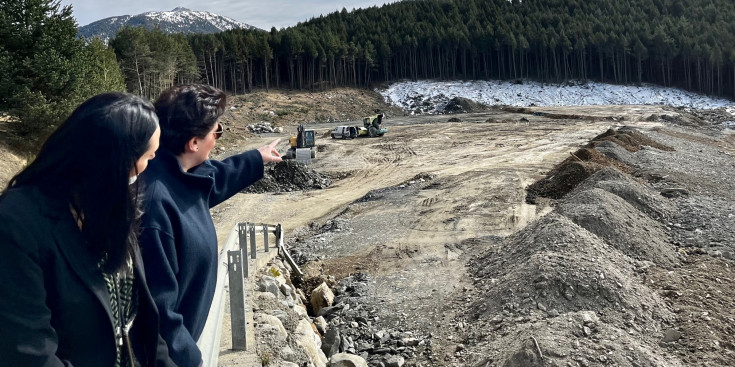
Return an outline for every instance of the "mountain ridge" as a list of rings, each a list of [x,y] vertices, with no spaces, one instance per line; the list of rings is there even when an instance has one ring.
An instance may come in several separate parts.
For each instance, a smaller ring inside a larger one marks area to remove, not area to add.
[[[228,17],[209,12],[192,10],[179,6],[170,11],[154,11],[133,15],[124,15],[114,16],[98,20],[87,25],[78,28],[78,37],[90,39],[96,36],[106,42],[116,34],[122,28],[126,26],[143,26],[150,30],[157,27],[166,33],[199,33],[203,34],[216,33],[236,28],[249,29],[258,29],[257,27],[238,21]]]

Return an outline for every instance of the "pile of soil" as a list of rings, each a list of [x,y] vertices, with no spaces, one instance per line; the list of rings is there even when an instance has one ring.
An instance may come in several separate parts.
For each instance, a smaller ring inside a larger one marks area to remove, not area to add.
[[[333,181],[326,175],[318,172],[301,163],[294,160],[285,160],[272,166],[266,166],[263,178],[241,192],[250,193],[285,192],[300,191],[316,189],[324,189],[330,186]]]
[[[445,106],[438,108],[441,113],[449,114],[460,113],[466,113],[475,112],[483,109],[484,106],[466,98],[458,97],[454,97],[447,102]]]
[[[602,169],[577,186],[569,195],[573,196],[579,193],[596,188],[603,190],[616,195],[638,210],[655,219],[663,223],[667,223],[675,209],[668,200],[652,191],[642,183],[628,175],[622,173],[618,170],[610,167],[607,167]]]
[[[669,242],[663,224],[654,220],[617,195],[598,188],[590,188],[568,196],[558,207],[558,212],[618,249],[626,255],[635,259],[654,262],[659,266],[667,268],[678,264],[678,257],[674,246]]]
[[[623,127],[619,129],[610,129],[594,138],[590,145],[594,147],[596,142],[609,141],[616,143],[630,152],[636,152],[640,150],[642,146],[648,146],[665,151],[673,151],[674,149],[663,144],[658,143],[647,136],[632,128],[628,127]]]
[[[538,196],[542,197],[555,199],[559,199],[568,193],[576,186],[596,172],[605,167],[614,167],[623,172],[628,173],[632,170],[630,166],[609,157],[592,147],[579,149],[549,172],[548,176],[534,183],[527,188],[527,192],[526,202],[534,205]]]
[[[639,332],[655,330],[659,323],[672,321],[674,317],[658,294],[641,282],[649,262],[633,259],[624,252],[560,214],[552,213],[506,239],[501,245],[479,256],[470,263],[476,286],[473,292],[475,300],[468,308],[470,315],[468,322],[474,326],[468,338],[477,354],[470,354],[469,365],[484,366],[562,366],[571,361],[619,365],[630,365],[629,357],[633,356],[640,365],[663,365],[662,352],[656,341],[642,342]],[[559,364],[549,364],[551,360]]]
[[[526,203],[537,204],[539,197],[554,199],[562,198],[583,181],[598,171],[606,167],[613,167],[624,173],[631,173],[637,162],[630,153],[640,151],[644,145],[665,151],[673,151],[673,148],[657,142],[638,131],[628,127],[623,127],[617,130],[611,129],[594,138],[592,142],[585,147],[576,151],[550,171],[546,177],[530,185],[527,189]]]

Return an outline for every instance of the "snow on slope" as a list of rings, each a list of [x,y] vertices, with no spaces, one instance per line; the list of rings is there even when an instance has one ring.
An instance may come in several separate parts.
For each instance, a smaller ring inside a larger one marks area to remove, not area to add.
[[[552,84],[527,81],[520,82],[498,81],[459,81],[449,82],[427,81],[394,83],[384,90],[378,90],[387,102],[399,106],[411,114],[424,113],[441,113],[443,108],[449,100],[455,97],[462,97],[486,105],[502,105],[523,107],[534,106],[622,105],[647,104],[659,104],[700,109],[726,108],[730,112],[735,112],[735,102],[725,99],[713,98],[677,89],[644,84],[640,86],[625,86],[591,82],[584,83],[576,82],[568,82],[560,84]]]

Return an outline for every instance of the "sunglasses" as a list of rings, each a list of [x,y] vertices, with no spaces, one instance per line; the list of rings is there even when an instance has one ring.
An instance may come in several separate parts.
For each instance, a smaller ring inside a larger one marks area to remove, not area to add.
[[[222,124],[221,123],[217,123],[218,128],[217,129],[216,131],[210,133],[214,134],[215,140],[219,139],[222,135],[224,131],[224,128]]]

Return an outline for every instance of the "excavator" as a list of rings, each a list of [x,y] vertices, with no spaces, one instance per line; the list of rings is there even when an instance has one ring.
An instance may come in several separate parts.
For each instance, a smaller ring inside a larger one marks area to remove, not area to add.
[[[316,149],[315,144],[315,131],[312,129],[305,129],[304,124],[299,124],[296,136],[291,136],[289,140],[290,144],[290,148],[282,158],[285,159],[299,159],[303,158],[306,160],[310,160],[311,158],[315,158]]]

